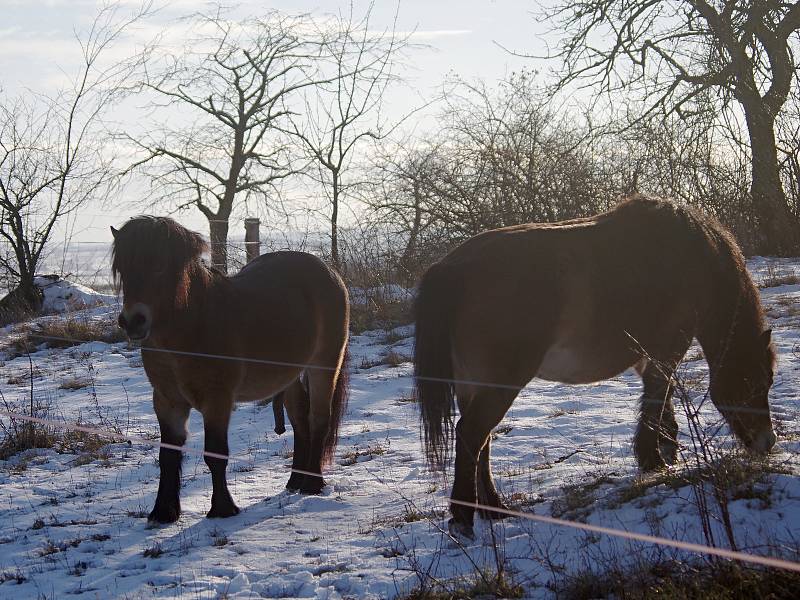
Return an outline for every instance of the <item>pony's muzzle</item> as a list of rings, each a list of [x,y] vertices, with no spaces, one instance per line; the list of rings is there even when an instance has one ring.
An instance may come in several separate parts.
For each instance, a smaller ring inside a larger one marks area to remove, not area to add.
[[[132,340],[143,340],[149,335],[152,322],[151,311],[145,304],[137,303],[129,307],[125,307],[120,314],[118,320],[118,325],[125,330],[128,336]]]
[[[777,437],[771,427],[770,429],[763,431],[754,438],[751,448],[754,452],[761,454],[766,454],[770,452],[777,442]]]

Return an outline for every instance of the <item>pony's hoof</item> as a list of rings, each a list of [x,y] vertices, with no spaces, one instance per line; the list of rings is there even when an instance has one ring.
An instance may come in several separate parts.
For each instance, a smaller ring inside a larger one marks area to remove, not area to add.
[[[304,476],[299,474],[293,473],[288,481],[285,488],[291,492],[296,492],[301,490]]]
[[[475,540],[475,536],[473,527],[474,526],[457,522],[455,519],[451,518],[448,522],[448,529],[450,534],[459,541],[463,542],[464,540],[471,542]]]
[[[670,466],[676,464],[677,460],[677,456],[678,450],[677,446],[671,444],[666,448],[662,448],[661,453],[666,466]]]
[[[306,476],[300,488],[300,493],[308,495],[317,495],[321,494],[326,485],[326,483],[322,477],[314,477]]]
[[[505,519],[512,516],[507,513],[494,511],[483,509],[479,509],[478,512],[481,518],[485,520],[493,521]],[[504,510],[508,510],[508,507],[501,502],[497,503],[493,503],[488,505],[493,506],[499,509]]]
[[[668,468],[667,464],[660,456],[656,458],[640,459],[639,462],[639,466],[640,470],[644,473],[650,473],[667,469]]]
[[[206,514],[207,518],[226,518],[240,514],[240,510],[235,504],[231,503],[227,505],[212,505],[211,510]]]
[[[167,524],[176,522],[180,516],[180,507],[166,507],[156,506],[148,516],[148,523],[155,524]]]

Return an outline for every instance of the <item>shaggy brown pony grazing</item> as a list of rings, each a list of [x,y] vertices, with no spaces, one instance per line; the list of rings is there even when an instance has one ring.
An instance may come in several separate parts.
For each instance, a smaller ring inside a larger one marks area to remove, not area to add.
[[[187,437],[187,421],[192,407],[203,415],[206,451],[217,455],[204,457],[212,475],[213,490],[209,517],[228,517],[239,512],[227,488],[228,427],[234,402],[267,399],[283,391],[295,438],[293,468],[310,474],[293,471],[286,488],[317,494],[325,484],[320,470],[335,448],[339,423],[345,409],[347,386],[345,364],[349,319],[348,293],[340,277],[315,256],[298,252],[277,252],[257,257],[231,278],[205,266],[200,257],[207,247],[200,235],[186,229],[169,218],[143,216],[128,221],[119,231],[114,230],[113,273],[125,296],[119,323],[133,340],[141,340],[143,365],[153,388],[153,400],[163,443],[183,447]],[[162,523],[175,522],[180,514],[179,489],[182,452],[164,446],[160,449],[160,484],[150,520]],[[307,369],[307,387],[299,381],[305,365],[314,365]]]
[[[636,196],[603,215],[552,224],[526,224],[485,232],[466,241],[427,271],[422,280],[416,302],[416,386],[428,459],[437,468],[446,462],[453,438],[457,439],[452,500],[504,508],[491,477],[490,466],[490,431],[500,423],[521,388],[534,378],[577,384],[600,381],[636,365],[645,385],[633,447],[641,469],[654,470],[676,459],[678,429],[672,404],[674,370],[696,336],[710,367],[710,398],[745,447],[767,453],[775,443],[767,397],[772,382],[775,357],[756,288],[747,272],[742,254],[730,234],[716,220],[672,203]],[[451,503],[451,529],[472,536],[473,508]],[[455,399],[461,416],[453,428]],[[504,515],[488,510],[483,516],[498,519]]]

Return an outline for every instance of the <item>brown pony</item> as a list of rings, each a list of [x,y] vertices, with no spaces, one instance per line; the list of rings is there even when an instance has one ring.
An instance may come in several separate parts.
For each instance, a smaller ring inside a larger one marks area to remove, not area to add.
[[[425,272],[415,305],[416,323],[415,365],[416,387],[428,460],[438,468],[446,462],[453,437],[457,438],[452,500],[504,508],[490,472],[490,431],[500,423],[519,391],[533,378],[576,384],[608,379],[635,365],[645,384],[633,447],[641,469],[654,470],[676,460],[678,428],[672,404],[674,370],[696,336],[710,367],[710,397],[737,437],[751,450],[767,453],[775,443],[767,397],[772,382],[775,357],[757,291],[746,270],[742,255],[731,235],[713,219],[670,203],[636,196],[603,215],[552,224],[528,224],[484,232],[467,241]],[[451,528],[468,537],[472,536],[473,508],[453,503]],[[460,415],[457,425],[452,427],[456,398]],[[481,511],[485,518],[502,518],[502,513]]]
[[[114,230],[113,273],[125,296],[119,324],[132,340],[141,340],[143,365],[153,388],[153,401],[163,443],[183,447],[187,437],[187,421],[192,407],[203,415],[206,451],[220,456],[204,456],[212,476],[213,490],[209,517],[228,517],[239,513],[227,488],[228,427],[234,402],[266,399],[282,392],[295,436],[293,468],[310,474],[292,472],[286,488],[307,493],[319,493],[325,484],[320,469],[335,449],[339,424],[345,409],[347,386],[345,364],[349,319],[348,293],[340,277],[315,256],[298,252],[277,252],[257,257],[231,278],[205,266],[200,257],[207,245],[198,233],[187,230],[169,218],[144,216],[131,219],[118,231]],[[160,484],[149,520],[161,523],[175,522],[180,514],[179,488],[182,452],[162,446],[159,453]],[[314,365],[306,370],[307,386],[299,380],[305,365]]]

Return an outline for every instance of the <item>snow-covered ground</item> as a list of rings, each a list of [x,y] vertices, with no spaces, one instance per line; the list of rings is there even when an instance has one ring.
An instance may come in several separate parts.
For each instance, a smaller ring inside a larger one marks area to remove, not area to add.
[[[211,490],[210,476],[200,456],[188,455],[184,464],[181,519],[174,525],[148,529],[146,521],[158,484],[157,450],[146,443],[117,443],[84,455],[44,450],[25,451],[0,465],[0,598],[125,597],[251,598],[255,597],[384,598],[405,594],[419,584],[422,572],[441,580],[475,572],[473,563],[493,568],[497,546],[512,576],[531,597],[551,597],[560,576],[601,565],[603,560],[651,551],[653,547],[514,518],[492,526],[476,519],[477,540],[464,548],[444,534],[449,481],[427,471],[420,446],[417,411],[411,399],[412,330],[410,326],[352,336],[352,392],[335,461],[326,476],[329,485],[321,497],[285,492],[292,442],[291,428],[281,437],[273,433],[272,407],[245,403],[235,410],[230,429],[229,483],[242,514],[225,520],[206,520]],[[632,372],[596,385],[572,386],[535,381],[524,390],[495,434],[493,464],[499,489],[522,510],[705,544],[690,487],[639,486],[631,448],[641,380]],[[768,554],[800,537],[800,485],[796,476],[800,446],[800,284],[762,289],[780,361],[770,400],[780,436],[779,449],[770,459],[775,471],[729,505],[740,550]],[[158,430],[139,350],[128,345],[91,343],[64,349],[43,349],[31,355],[36,403],[49,405],[49,417],[117,428],[124,433],[157,440]],[[0,391],[8,405],[23,410],[30,398],[28,356],[0,362]],[[800,272],[800,261],[755,259],[749,263],[757,281],[779,272]],[[701,391],[705,365],[694,348],[688,355],[684,375]],[[118,309],[113,305],[91,307],[59,318],[113,320]],[[202,448],[202,425],[196,413],[191,420],[192,446]],[[707,404],[701,412],[708,427],[719,421],[719,415]],[[14,336],[13,327],[0,330],[1,337]],[[683,442],[688,428],[679,413]]]

